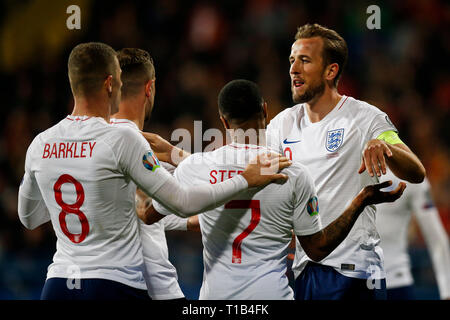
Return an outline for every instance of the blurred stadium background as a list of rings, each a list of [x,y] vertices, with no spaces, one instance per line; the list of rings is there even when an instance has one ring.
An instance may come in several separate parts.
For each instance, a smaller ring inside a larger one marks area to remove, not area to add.
[[[217,113],[217,94],[225,83],[236,78],[244,78],[258,82],[269,105],[270,119],[284,108],[292,106],[290,91],[288,55],[297,27],[303,24],[316,22],[337,30],[347,41],[349,48],[349,61],[339,85],[339,92],[374,104],[388,113],[400,132],[401,137],[423,161],[433,188],[433,195],[448,234],[450,227],[450,132],[448,125],[450,118],[449,36],[450,6],[448,2],[435,0],[375,1],[350,1],[230,0],[221,2],[164,0],[139,2],[42,0],[14,1],[3,0],[0,4],[0,70],[1,74],[0,141],[0,299],[38,299],[45,279],[46,271],[55,250],[55,238],[51,225],[47,224],[33,231],[28,231],[20,224],[17,214],[17,190],[23,174],[26,150],[35,135],[56,123],[72,111],[73,104],[67,74],[67,58],[73,46],[81,42],[100,41],[110,44],[113,48],[138,47],[148,50],[155,60],[156,74],[156,102],[152,117],[145,127],[169,140],[173,129],[186,128],[193,131],[193,120],[203,120],[203,130],[221,127]],[[190,232],[169,232],[167,236],[171,258],[178,271],[181,286],[187,298],[196,300],[202,279],[202,249],[200,235]],[[413,221],[410,234],[411,244],[410,249],[418,299],[439,299],[430,259],[419,230]],[[81,30],[66,29],[66,7],[76,3],[81,9]],[[366,8],[373,3],[381,8],[381,30],[368,30]]]

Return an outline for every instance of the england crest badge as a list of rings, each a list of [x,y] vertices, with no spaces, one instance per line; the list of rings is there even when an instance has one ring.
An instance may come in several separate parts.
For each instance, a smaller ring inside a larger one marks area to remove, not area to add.
[[[344,136],[344,130],[342,127],[341,129],[331,130],[330,129],[327,133],[326,142],[326,150],[330,152],[334,152],[338,150],[341,146],[343,142]]]

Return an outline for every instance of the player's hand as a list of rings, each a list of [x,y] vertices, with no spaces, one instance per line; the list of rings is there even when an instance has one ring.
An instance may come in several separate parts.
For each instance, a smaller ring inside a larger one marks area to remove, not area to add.
[[[373,177],[375,173],[379,178],[382,175],[386,174],[386,157],[392,157],[392,152],[389,147],[387,143],[381,140],[377,139],[372,139],[366,143],[362,153],[362,158],[361,165],[358,172],[360,174],[367,169],[368,172],[371,177]]]
[[[158,160],[169,163],[176,166],[185,158],[191,154],[179,148],[174,146],[169,142],[157,134],[146,132],[141,132],[145,139],[148,141]]]
[[[406,188],[406,184],[404,182],[400,182],[396,189],[391,191],[385,192],[380,190],[387,187],[391,186],[393,181],[385,181],[385,182],[373,185],[367,186],[358,194],[358,197],[361,197],[364,206],[375,204],[390,202],[393,202],[400,198]]]
[[[289,159],[279,154],[271,152],[265,153],[265,152],[260,154],[254,159],[249,163],[242,175],[246,179],[248,183],[248,188],[263,186],[269,183],[273,182],[277,182],[284,183],[288,178],[288,176],[284,174],[278,172],[283,169],[291,165],[292,163]]]
[[[152,199],[146,195],[143,191],[138,188],[136,191],[135,203],[136,207],[136,211],[138,216],[141,220],[145,221],[145,215],[146,211],[150,206],[152,203]]]
[[[190,231],[194,231],[199,232],[201,231],[199,222],[199,218],[198,215],[196,215],[188,218],[187,223],[187,230]]]

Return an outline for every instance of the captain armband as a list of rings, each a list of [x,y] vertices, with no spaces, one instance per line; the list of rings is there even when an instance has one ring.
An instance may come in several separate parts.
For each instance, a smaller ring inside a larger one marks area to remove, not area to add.
[[[388,130],[390,131],[386,131],[379,135],[376,139],[378,139],[386,142],[390,144],[404,144],[402,140],[401,140],[396,132],[392,130]]]

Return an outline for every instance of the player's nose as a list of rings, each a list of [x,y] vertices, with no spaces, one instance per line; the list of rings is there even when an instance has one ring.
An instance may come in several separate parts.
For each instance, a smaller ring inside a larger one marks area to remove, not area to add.
[[[300,71],[299,64],[295,61],[291,64],[290,69],[290,74],[292,75],[296,75],[300,73]]]

